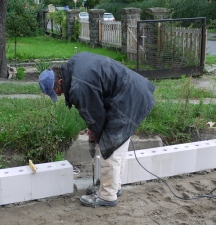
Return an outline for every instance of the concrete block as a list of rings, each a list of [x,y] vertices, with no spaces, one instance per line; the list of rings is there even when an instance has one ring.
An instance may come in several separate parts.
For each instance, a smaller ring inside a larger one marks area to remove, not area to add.
[[[27,201],[32,199],[31,184],[31,169],[27,167],[14,167],[16,168],[12,168],[4,169],[0,170],[0,205],[14,203],[14,202],[18,202]]]
[[[81,134],[83,135],[79,135],[77,139],[73,142],[72,146],[66,151],[65,155],[65,159],[69,161],[70,163],[74,164],[82,162],[89,162],[91,161],[91,157],[89,153],[89,149],[88,136],[87,134]],[[132,135],[131,141],[129,145],[129,151],[137,150],[142,149],[152,148],[164,146],[163,145],[161,138],[158,136],[153,137],[149,138],[138,138],[140,137],[134,135],[133,137]],[[97,150],[96,155],[99,155],[99,150],[97,147]]]
[[[157,177],[155,176],[164,177],[171,176],[174,172],[174,165],[175,157],[174,159],[175,154],[174,151],[172,151],[168,148],[161,147],[157,148],[147,149],[146,152],[151,156],[152,164],[150,172],[156,175],[157,176],[152,175],[151,178],[152,179],[157,179]]]
[[[32,199],[37,199],[54,196],[60,195],[59,186],[60,180],[59,176],[59,171],[57,167],[54,163],[45,163],[41,164],[38,164],[36,165],[37,171],[35,174],[32,174]]]
[[[54,163],[59,171],[59,194],[61,195],[71,193],[73,193],[74,182],[73,179],[73,166],[66,160],[63,161],[55,162]]]
[[[177,175],[182,174],[195,172],[196,170],[196,156],[197,152],[195,147],[194,147],[192,143],[186,143],[188,144],[183,144],[172,146],[170,146],[172,151],[172,149],[173,147],[175,151],[174,168],[174,174],[172,175]]]
[[[128,172],[127,179],[127,183],[131,183],[136,182],[143,180],[148,180],[152,179],[152,175],[145,170],[144,171],[143,167],[149,171],[153,170],[152,169],[152,154],[144,150],[137,150],[139,151],[132,152],[128,152],[127,159],[128,169],[127,167]],[[127,184],[123,181],[122,179],[122,184]]]
[[[196,150],[192,144],[190,143],[186,144],[183,144],[167,146],[151,149],[145,150],[147,151],[151,151],[153,155],[152,154],[152,159],[153,163],[152,172],[156,174],[158,176],[163,177],[175,175],[180,174],[193,172],[195,171],[196,159]]]
[[[127,184],[128,182],[128,176],[129,170],[128,172],[129,165],[128,161],[129,162],[126,158],[125,166],[122,176],[121,180],[122,184]]]
[[[158,136],[156,136],[148,138],[139,138],[139,137],[135,135],[133,136],[132,136],[129,146],[129,151],[139,150],[153,148],[158,147],[162,147],[163,145],[163,143],[160,137]]]
[[[216,168],[216,141],[210,140],[212,141],[207,141],[197,142],[196,145],[197,150],[196,167],[196,171],[200,171],[208,169]]]
[[[0,170],[0,205],[25,201],[43,198],[65,194],[69,193],[73,193],[73,166],[69,162],[65,160],[65,161],[54,162],[50,163],[36,164],[36,173],[33,173],[29,166],[18,167],[3,169]]]
[[[136,150],[134,154],[134,152],[129,151],[127,157],[125,170],[122,179],[122,184],[130,183],[148,180],[158,178],[153,175],[154,174],[157,176],[162,178],[186,173],[190,173],[203,170],[216,168],[216,139],[213,140],[196,142],[176,145],[166,146],[141,150]],[[150,173],[146,172],[140,165],[140,164],[147,169]],[[97,160],[97,164],[99,165],[100,158],[98,156]],[[101,170],[98,165],[95,170]],[[100,171],[96,171],[96,173],[99,177]],[[139,162],[138,164],[137,159]]]
[[[89,151],[89,145],[88,138],[89,138],[87,134],[81,134],[83,135],[79,135],[78,138],[77,138],[66,152],[65,155],[65,159],[69,161],[70,163],[75,164],[81,162],[91,161],[91,157]],[[96,155],[99,155],[99,150],[97,149]]]

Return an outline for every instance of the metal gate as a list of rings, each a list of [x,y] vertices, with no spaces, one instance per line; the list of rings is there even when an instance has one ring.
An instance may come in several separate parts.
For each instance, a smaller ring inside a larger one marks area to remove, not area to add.
[[[163,20],[149,20],[137,21],[137,72],[146,77],[152,79],[180,77],[184,75],[189,76],[201,76],[203,73],[205,61],[206,35],[206,19],[202,17],[200,18],[169,19]]]

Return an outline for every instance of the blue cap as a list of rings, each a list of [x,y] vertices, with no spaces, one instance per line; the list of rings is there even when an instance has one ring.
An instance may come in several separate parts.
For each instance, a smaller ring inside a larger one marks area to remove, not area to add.
[[[40,74],[39,79],[39,84],[41,89],[43,93],[47,94],[52,100],[54,102],[58,101],[57,100],[57,96],[53,88],[54,88],[54,72],[51,70],[45,70]]]

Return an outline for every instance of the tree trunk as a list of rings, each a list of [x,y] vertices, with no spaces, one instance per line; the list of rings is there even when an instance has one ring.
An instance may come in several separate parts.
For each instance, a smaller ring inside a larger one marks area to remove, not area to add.
[[[7,77],[7,69],[6,52],[6,33],[5,35],[6,27],[6,14],[7,0],[0,0],[0,77],[5,78]]]

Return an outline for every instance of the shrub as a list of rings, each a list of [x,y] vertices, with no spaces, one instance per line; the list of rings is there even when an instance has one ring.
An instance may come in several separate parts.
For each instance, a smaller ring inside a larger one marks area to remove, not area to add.
[[[66,12],[63,10],[59,10],[57,11],[48,13],[48,18],[53,19],[55,27],[55,31],[56,29],[59,33],[61,35],[65,38],[66,38],[66,31],[67,27],[66,20]]]
[[[27,2],[28,1],[19,0],[13,1],[15,0],[10,0],[8,1],[7,12],[6,25],[7,35],[12,36],[32,36],[36,34],[38,29],[38,27],[37,16],[43,5],[41,4],[37,4],[33,1],[31,0]]]
[[[103,1],[98,5],[94,8],[103,9],[104,9],[108,12],[112,12],[115,17],[117,21],[121,19],[121,9],[124,8],[133,7],[142,9],[141,16],[142,21],[143,20],[147,18],[146,17],[145,10],[149,8],[156,7],[162,7],[170,9],[170,17],[173,18],[185,18],[202,17],[206,17],[208,23],[212,20],[216,19],[216,13],[215,15],[216,7],[216,0],[211,3],[210,3],[206,0],[189,0],[191,1],[185,0],[149,0],[137,1],[129,0],[125,1],[121,0],[116,1],[112,0],[107,1]]]
[[[36,163],[41,162],[46,162],[61,159],[64,151],[68,146],[72,140],[72,138],[75,138],[79,131],[86,128],[86,124],[79,116],[78,112],[74,107],[70,110],[65,106],[65,102],[60,97],[56,104],[53,104],[51,100],[46,97],[41,99],[17,99],[12,102],[2,99],[1,102],[3,104],[2,111],[3,113],[0,119],[0,142],[4,149],[9,149],[25,156],[26,160],[31,159]]]
[[[21,80],[25,78],[25,69],[21,67],[19,67],[18,69],[17,67],[17,71],[16,78],[19,80]]]
[[[50,63],[48,62],[47,62],[43,61],[45,62],[39,61],[37,62],[36,63],[36,67],[40,75],[41,72],[42,74],[42,72],[50,67]]]
[[[81,24],[79,20],[77,19],[75,19],[73,29],[72,36],[71,40],[72,38],[72,41],[77,41],[80,35],[81,29]]]

